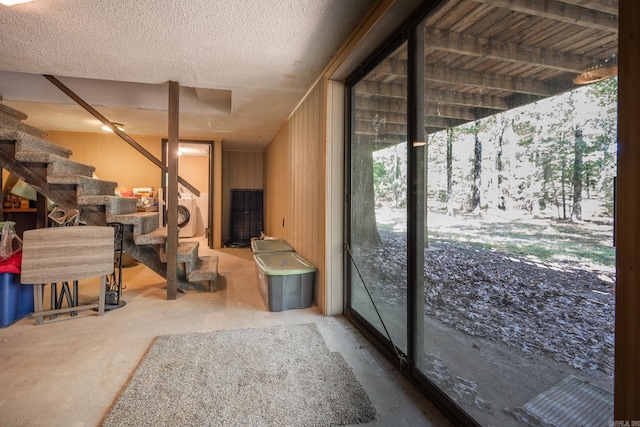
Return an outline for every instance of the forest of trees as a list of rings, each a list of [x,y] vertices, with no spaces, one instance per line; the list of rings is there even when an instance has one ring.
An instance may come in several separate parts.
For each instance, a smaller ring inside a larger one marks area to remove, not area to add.
[[[480,212],[487,209],[519,210],[560,219],[583,220],[584,200],[598,201],[599,212],[589,212],[593,216],[611,217],[613,206],[613,185],[616,168],[617,78],[612,78],[466,125],[429,135],[428,142],[428,208],[452,215],[457,213]],[[376,202],[385,206],[401,208],[406,206],[406,143],[374,152],[373,176]]]

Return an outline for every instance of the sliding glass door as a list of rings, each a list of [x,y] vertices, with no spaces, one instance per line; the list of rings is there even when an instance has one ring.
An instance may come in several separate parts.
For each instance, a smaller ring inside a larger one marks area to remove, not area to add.
[[[371,326],[373,332],[380,335],[391,351],[406,354],[407,348],[407,177],[408,170],[407,137],[407,71],[406,66],[407,42],[400,40],[384,54],[384,58],[351,88],[352,113],[350,163],[350,207],[348,266],[350,277],[349,303],[351,312]],[[392,84],[387,80],[392,74],[394,78]]]
[[[616,169],[617,85],[617,9],[600,2],[579,2],[586,5],[547,10],[532,3],[516,7],[509,2],[446,0],[427,2],[414,19],[347,81],[349,105],[346,175],[346,256],[348,315],[384,349],[393,361],[455,418],[463,424],[498,425],[607,425],[612,419],[615,256],[613,245],[613,182]]]

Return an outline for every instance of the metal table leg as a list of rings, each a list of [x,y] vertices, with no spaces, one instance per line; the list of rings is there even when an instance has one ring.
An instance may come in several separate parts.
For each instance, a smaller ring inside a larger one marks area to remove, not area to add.
[[[114,272],[110,275],[107,276],[106,299],[105,310],[111,310],[122,307],[127,303],[121,299],[123,287],[122,280],[123,239],[124,237],[124,224],[118,223],[111,223],[107,225],[114,227],[114,247],[115,251],[114,256]]]
[[[69,282],[61,282],[60,292],[58,293],[57,283],[51,283],[51,301],[50,305],[51,309],[58,309],[62,308],[63,301],[66,297],[68,307],[74,307],[78,305],[79,298],[78,293],[78,281],[72,281],[73,290],[71,292],[69,288]],[[70,313],[72,317],[76,316],[78,312],[72,311]],[[49,319],[55,319],[58,314],[52,314]]]

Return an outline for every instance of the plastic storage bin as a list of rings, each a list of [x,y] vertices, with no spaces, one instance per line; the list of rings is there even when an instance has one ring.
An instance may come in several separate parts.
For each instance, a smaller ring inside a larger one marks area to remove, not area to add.
[[[6,273],[0,273],[0,327],[5,327],[24,317],[33,311],[34,302],[33,295],[33,285],[24,285],[20,283],[20,277],[18,274]]]
[[[293,248],[285,240],[279,239],[268,239],[264,240],[252,240],[251,245],[253,252],[257,254],[262,253],[287,252],[294,252]]]
[[[294,252],[281,252],[277,253],[269,253],[255,254],[254,258],[258,272],[259,286],[262,296],[268,298],[269,310],[273,312],[301,308],[306,308],[310,306],[313,300],[314,288],[314,279],[316,268]]]

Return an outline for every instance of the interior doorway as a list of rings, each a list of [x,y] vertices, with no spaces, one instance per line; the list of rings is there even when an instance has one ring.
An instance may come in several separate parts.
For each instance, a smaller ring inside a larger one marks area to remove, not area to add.
[[[213,195],[213,151],[214,141],[179,140],[178,174],[190,184],[192,188],[180,185],[178,197],[184,198],[185,204],[178,204],[183,207],[183,226],[180,231],[180,237],[191,237],[206,236],[209,248],[213,248],[213,207],[211,202]],[[167,187],[167,174],[162,172],[161,182],[162,186],[163,202],[166,207]],[[162,163],[167,163],[168,140],[163,138],[162,151]],[[167,219],[163,217],[163,221],[165,224]]]

